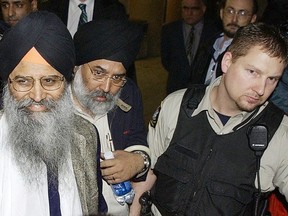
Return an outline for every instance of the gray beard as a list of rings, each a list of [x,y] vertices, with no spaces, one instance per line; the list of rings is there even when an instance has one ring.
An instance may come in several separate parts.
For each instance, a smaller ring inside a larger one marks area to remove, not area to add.
[[[102,115],[107,113],[116,107],[117,100],[119,99],[121,93],[121,89],[116,93],[118,94],[113,95],[109,93],[106,93],[102,90],[97,90],[89,92],[85,86],[80,71],[78,71],[75,75],[72,87],[75,94],[75,95],[80,103],[86,108],[90,110],[94,115]],[[108,99],[104,102],[100,102],[95,100],[96,96],[97,98],[99,96],[104,96]]]
[[[21,171],[28,183],[33,183],[38,182],[39,177],[43,174],[43,168],[44,162],[47,166],[47,169],[51,170],[52,178],[57,176],[57,173],[64,173],[67,167],[65,167],[70,149],[70,144],[73,138],[73,109],[67,85],[65,91],[59,100],[55,101],[51,100],[43,100],[39,103],[45,105],[48,110],[44,112],[32,112],[27,109],[27,106],[36,102],[30,99],[25,99],[18,101],[13,98],[6,84],[4,91],[4,97],[3,101],[4,105],[4,110],[7,120],[9,130],[8,135],[8,142],[16,162]]]

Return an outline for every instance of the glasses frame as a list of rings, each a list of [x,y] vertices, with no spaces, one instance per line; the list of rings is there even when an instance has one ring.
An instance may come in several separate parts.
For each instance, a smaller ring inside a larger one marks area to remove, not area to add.
[[[231,17],[236,15],[238,18],[243,19],[247,19],[247,18],[252,16],[252,13],[246,10],[235,10],[234,8],[228,7],[223,9],[225,15]]]
[[[36,80],[39,80],[42,88],[47,91],[54,91],[60,89],[63,84],[64,80],[64,76],[53,75],[49,75],[47,76],[42,76],[41,78],[37,79],[32,78],[34,77],[28,76],[19,76],[12,79],[9,76],[9,82],[12,86],[15,91],[20,92],[28,92],[34,87],[35,83]],[[32,80],[32,84],[30,88],[30,89],[22,91],[21,90],[17,90],[17,88],[15,88],[15,84],[12,83],[15,83],[17,78],[20,78],[28,80]],[[42,81],[45,78],[53,78],[51,77],[58,79],[60,81],[60,85],[57,88],[53,89],[46,89],[45,85],[44,87]]]
[[[111,76],[110,77],[107,73],[102,79],[104,80],[101,80],[97,79],[95,74],[94,73],[94,72],[91,67],[89,63],[85,63],[87,64],[90,71],[93,77],[93,78],[95,81],[104,83],[105,81],[109,79],[110,80],[111,80],[112,85],[119,87],[124,87],[125,83],[126,85],[127,79],[124,77],[120,79],[124,82],[121,85],[117,84],[116,84],[112,81],[118,81],[114,79],[113,76],[118,75],[116,74],[115,74]],[[117,74],[119,75],[123,75],[124,74]]]

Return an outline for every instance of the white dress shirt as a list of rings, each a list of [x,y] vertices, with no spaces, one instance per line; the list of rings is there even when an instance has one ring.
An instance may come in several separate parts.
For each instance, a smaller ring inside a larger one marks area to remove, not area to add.
[[[69,31],[72,36],[73,37],[76,32],[78,28],[79,19],[81,14],[81,9],[77,6],[81,3],[86,4],[86,10],[87,14],[88,22],[92,20],[93,16],[94,2],[94,0],[86,0],[82,1],[78,0],[71,0],[69,1],[68,18],[67,23],[67,27]]]

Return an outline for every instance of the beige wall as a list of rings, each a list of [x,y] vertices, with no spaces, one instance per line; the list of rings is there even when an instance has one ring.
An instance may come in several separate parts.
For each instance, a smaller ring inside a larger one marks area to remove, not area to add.
[[[163,21],[164,17],[164,12],[165,0],[127,0],[126,3],[127,7],[127,11],[131,20],[139,20],[146,21],[148,24],[147,39],[146,37],[147,43],[148,56],[159,56],[160,54],[160,34]]]
[[[173,21],[181,18],[181,1],[183,0],[167,0],[166,11],[165,22],[171,22]]]

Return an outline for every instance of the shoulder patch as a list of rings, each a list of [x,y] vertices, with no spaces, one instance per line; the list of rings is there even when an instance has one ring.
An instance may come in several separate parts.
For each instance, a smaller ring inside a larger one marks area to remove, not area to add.
[[[116,103],[121,110],[125,112],[129,112],[131,109],[132,108],[131,105],[130,105],[126,103],[122,100],[119,98],[118,99]]]
[[[158,120],[159,115],[161,108],[161,106],[159,106],[156,110],[152,116],[152,118],[149,123],[151,127],[155,128],[156,125]]]

